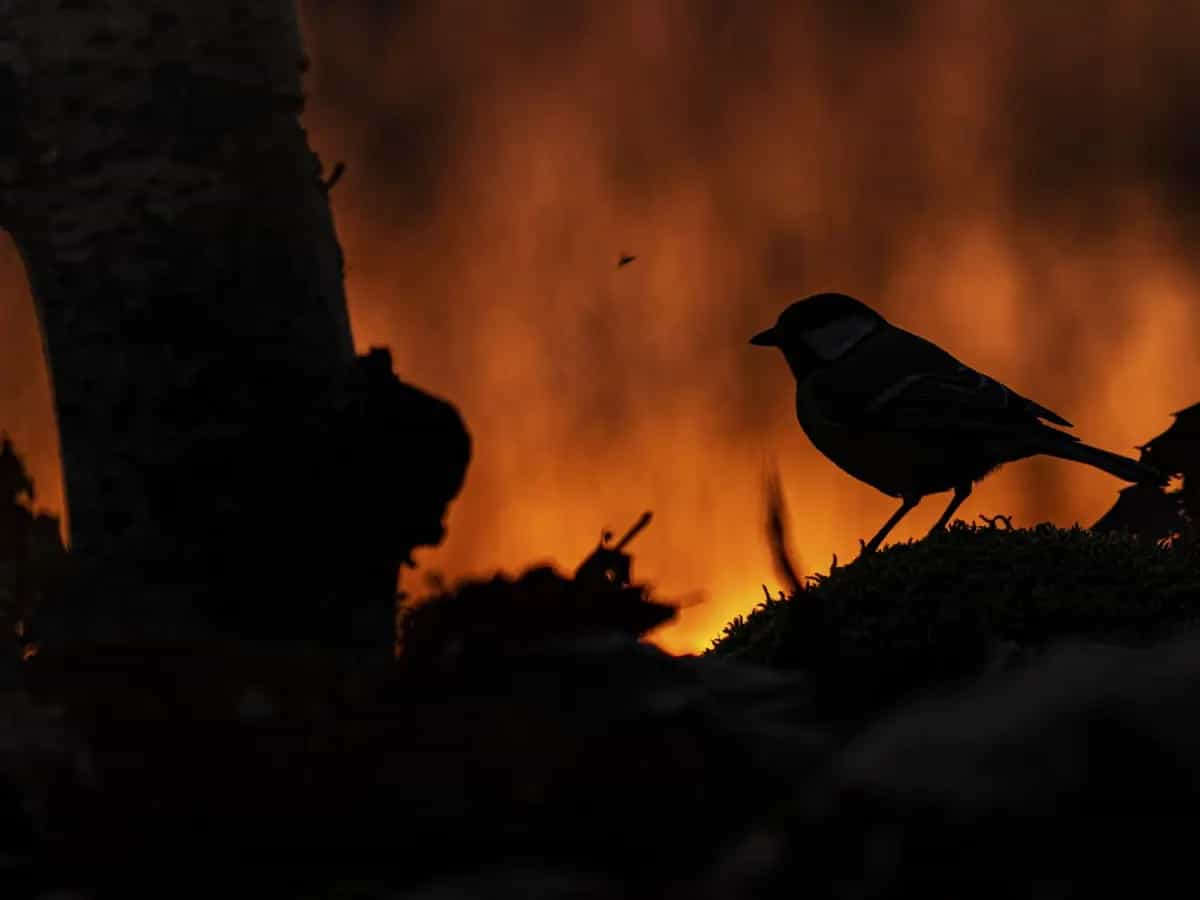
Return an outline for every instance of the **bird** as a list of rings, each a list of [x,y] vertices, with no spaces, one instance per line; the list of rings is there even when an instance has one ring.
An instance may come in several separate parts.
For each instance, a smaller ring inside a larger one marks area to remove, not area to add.
[[[796,415],[803,431],[818,450],[847,474],[902,502],[900,507],[862,549],[863,554],[874,552],[900,521],[929,494],[953,491],[953,497],[929,533],[941,531],[978,482],[1001,465],[1041,454],[1088,464],[1130,483],[1165,483],[1157,468],[1090,445],[1063,429],[1074,427],[1065,418],[963,363],[936,344],[894,325],[865,303],[845,294],[829,292],[811,295],[788,306],[771,327],[751,337],[751,345],[779,348],[796,380]]]
[[[622,268],[632,263],[637,260],[637,256],[628,254],[623,254],[618,258],[617,268]]]

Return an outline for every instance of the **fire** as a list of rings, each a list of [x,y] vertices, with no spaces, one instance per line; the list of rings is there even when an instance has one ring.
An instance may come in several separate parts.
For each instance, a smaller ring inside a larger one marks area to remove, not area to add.
[[[593,548],[603,527],[618,529],[650,508],[656,521],[634,545],[635,573],[671,598],[703,587],[709,597],[656,636],[671,651],[696,650],[775,583],[763,531],[762,473],[776,460],[789,503],[791,539],[808,572],[851,557],[895,504],[839,472],[810,447],[791,415],[791,383],[780,359],[745,343],[791,300],[818,289],[846,290],[1071,419],[1086,440],[1120,452],[1164,429],[1170,412],[1194,402],[1196,319],[1194,113],[1200,106],[1200,67],[1178,4],[1097,3],[1086,28],[1043,3],[789,4],[728,5],[647,0],[549,5],[528,0],[493,4],[424,0],[391,15],[357,4],[302,4],[313,62],[307,127],[320,154],[348,165],[332,196],[348,263],[348,291],[358,347],[390,343],[402,376],[459,404],[475,438],[475,457],[443,547],[419,557],[423,567],[453,578],[548,560],[570,570]],[[45,504],[60,506],[53,423],[28,296],[12,289],[0,306],[12,352],[0,362],[0,416],[28,455]],[[1094,521],[1113,500],[1118,482],[1080,466],[1041,459],[1008,466],[981,485],[961,515],[1012,513],[1016,523]],[[895,539],[923,534],[941,507],[933,498],[904,522]],[[14,261],[0,260],[6,284],[21,283]]]

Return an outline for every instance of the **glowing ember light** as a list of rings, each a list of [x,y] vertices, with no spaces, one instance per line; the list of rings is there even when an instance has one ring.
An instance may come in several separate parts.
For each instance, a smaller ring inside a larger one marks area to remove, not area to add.
[[[546,17],[545,5],[445,2],[404,4],[404,15],[356,18],[356,4],[302,4],[312,65],[305,125],[318,152],[347,166],[331,195],[347,260],[348,292],[358,348],[390,344],[401,376],[458,404],[473,434],[475,454],[462,495],[451,507],[446,544],[418,560],[450,579],[549,560],[568,572],[594,547],[597,533],[653,508],[656,522],[634,546],[634,573],[669,598],[702,588],[708,595],[653,637],[671,651],[697,650],[776,584],[763,527],[763,462],[777,460],[791,516],[790,537],[805,573],[851,557],[896,504],[838,471],[810,447],[792,416],[792,387],[782,362],[745,344],[791,300],[820,289],[844,290],[1072,420],[1086,441],[1125,453],[1170,424],[1169,412],[1196,402],[1199,271],[1194,263],[1195,183],[1185,141],[1200,98],[1199,5],[1098,4],[1081,30],[1068,6],[1040,2],[883,4],[702,4],[703,12],[656,0],[575,2]],[[61,510],[57,447],[36,322],[14,250],[0,253],[0,420],[26,455],[42,504]],[[981,485],[960,515],[1012,514],[1014,523],[1093,521],[1110,506],[1121,483],[1081,465],[1038,459],[1006,467]],[[894,540],[922,535],[940,511],[932,501],[906,519]],[[420,574],[403,588],[419,594]],[[636,265],[613,264],[636,251]]]

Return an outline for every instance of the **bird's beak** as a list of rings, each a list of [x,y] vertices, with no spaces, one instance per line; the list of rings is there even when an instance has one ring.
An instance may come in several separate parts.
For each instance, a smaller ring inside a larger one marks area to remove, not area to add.
[[[772,327],[761,332],[750,339],[750,344],[760,346],[779,346],[774,328]]]

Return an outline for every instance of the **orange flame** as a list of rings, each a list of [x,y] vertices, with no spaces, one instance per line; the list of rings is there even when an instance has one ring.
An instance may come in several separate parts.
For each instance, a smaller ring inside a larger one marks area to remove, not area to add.
[[[1197,273],[1192,246],[1200,203],[1192,120],[1200,105],[1200,63],[1191,45],[1200,10],[1124,0],[1093,4],[1084,30],[1071,13],[1035,0],[1013,3],[846,4],[842,1],[741,5],[634,0],[564,4],[417,0],[386,14],[378,3],[302,4],[313,65],[307,122],[315,148],[348,166],[332,195],[348,262],[348,290],[358,346],[391,344],[402,376],[458,403],[475,437],[475,457],[443,546],[420,560],[454,578],[548,559],[569,570],[593,548],[602,528],[621,528],[648,507],[656,522],[634,545],[635,573],[671,596],[703,586],[710,596],[656,636],[671,651],[697,650],[774,581],[763,525],[763,465],[776,459],[791,513],[791,537],[809,570],[851,556],[895,504],[841,473],[812,450],[792,418],[791,382],[781,360],[745,343],[791,300],[818,289],[846,290],[1071,419],[1086,440],[1121,452],[1167,427],[1169,412],[1194,402]],[[48,506],[59,500],[53,421],[28,298],[10,290],[0,308],[12,353],[1,360],[0,418],[26,453]],[[1016,523],[1094,521],[1115,497],[1118,482],[1081,466],[1040,459],[1009,466],[983,483],[961,515],[1012,513]],[[906,520],[894,539],[920,535],[940,512],[935,498]],[[14,263],[0,259],[5,282],[18,284]]]

